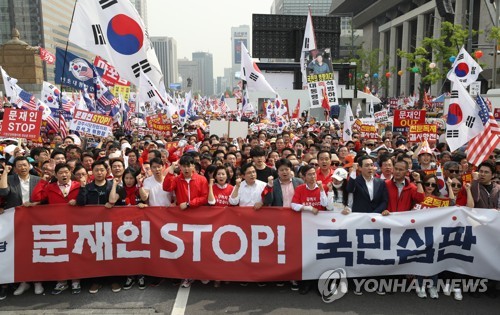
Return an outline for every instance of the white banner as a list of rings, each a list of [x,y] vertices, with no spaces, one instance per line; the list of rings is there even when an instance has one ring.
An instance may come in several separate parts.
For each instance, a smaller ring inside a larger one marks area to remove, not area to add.
[[[15,212],[14,207],[10,209],[6,209],[4,213],[0,215],[0,283],[14,283],[14,263],[15,255],[14,230],[15,226],[14,221],[14,216]]]
[[[302,241],[303,279],[318,279],[323,272],[337,268],[345,268],[347,277],[362,277],[386,275],[416,275],[429,276],[447,270],[471,276],[500,280],[500,253],[499,249],[500,215],[498,211],[490,209],[473,209],[462,207],[449,207],[397,213],[393,213],[385,217],[379,214],[353,213],[346,215],[330,212],[321,212],[315,216],[308,213],[302,213]]]

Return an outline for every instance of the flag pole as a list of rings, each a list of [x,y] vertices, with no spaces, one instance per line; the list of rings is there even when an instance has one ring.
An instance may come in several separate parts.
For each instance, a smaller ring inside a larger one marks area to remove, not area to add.
[[[76,9],[76,7],[78,0],[75,0],[75,2],[72,14],[68,31],[68,39],[67,39],[65,48],[63,64],[61,80],[60,87],[60,93],[61,93],[59,97],[59,129],[61,129],[61,122],[60,115],[62,115],[62,97],[63,79],[65,75],[66,67],[66,59],[68,50],[69,42],[69,35],[71,31],[73,21]]]

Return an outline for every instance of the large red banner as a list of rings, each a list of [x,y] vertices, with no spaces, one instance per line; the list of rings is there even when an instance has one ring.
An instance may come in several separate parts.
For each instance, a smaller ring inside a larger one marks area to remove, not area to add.
[[[141,274],[171,278],[211,279],[234,281],[268,281],[301,279],[302,262],[301,257],[301,214],[282,208],[262,208],[258,211],[245,207],[204,207],[183,211],[178,208],[150,207],[143,209],[135,207],[116,207],[108,210],[101,206],[76,207],[51,205],[32,208],[15,208],[15,281],[48,281],[116,275],[130,275]]]

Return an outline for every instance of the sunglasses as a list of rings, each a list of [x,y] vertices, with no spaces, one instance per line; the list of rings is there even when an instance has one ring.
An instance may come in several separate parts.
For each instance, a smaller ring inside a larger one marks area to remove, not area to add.
[[[309,165],[314,167],[318,167],[320,165],[317,163],[309,163]]]
[[[435,183],[424,183],[422,184],[426,187],[432,187],[436,188],[437,186],[437,184]]]
[[[340,164],[340,162],[332,162],[331,164],[334,166],[339,166]]]
[[[375,146],[375,144],[366,144],[367,147],[371,147]]]
[[[462,184],[458,183],[451,183],[451,187],[454,188],[461,188],[462,186]]]
[[[456,170],[452,169],[454,170],[451,169],[449,170],[447,170],[451,173],[459,174],[460,172],[460,170]]]

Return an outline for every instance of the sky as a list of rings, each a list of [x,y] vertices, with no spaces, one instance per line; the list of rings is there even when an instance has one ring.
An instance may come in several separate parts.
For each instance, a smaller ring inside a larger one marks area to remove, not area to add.
[[[212,53],[214,64],[214,77],[224,76],[224,68],[231,67],[231,27],[246,25],[252,26],[252,14],[256,13],[263,14],[269,14],[273,0],[148,0],[148,28],[150,36],[165,36],[174,38],[177,43],[177,59],[187,58],[192,61],[192,52],[202,51]]]

